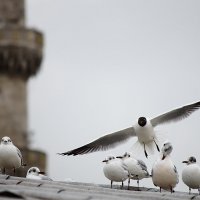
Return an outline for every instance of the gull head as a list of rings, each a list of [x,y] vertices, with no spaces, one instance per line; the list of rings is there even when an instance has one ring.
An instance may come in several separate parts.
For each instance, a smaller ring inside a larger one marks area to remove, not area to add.
[[[131,157],[131,153],[127,152],[125,152],[124,155],[115,157],[118,158],[123,159]]]
[[[171,143],[169,142],[167,142],[163,144],[162,151],[163,156],[162,160],[164,160],[167,155],[170,155],[171,151],[172,153],[173,148]]]
[[[102,161],[102,162],[109,163],[109,161],[111,161],[115,159],[115,157],[113,156],[108,156],[107,158]]]
[[[1,141],[1,144],[7,145],[12,144],[12,142],[10,138],[6,136],[4,136]]]
[[[194,156],[190,156],[192,157],[189,157],[187,161],[183,161],[182,163],[186,163],[187,165],[191,164],[196,163],[196,158]]]
[[[142,127],[144,127],[147,123],[147,119],[144,117],[139,117],[138,122],[138,124]]]
[[[44,174],[44,172],[40,172],[39,168],[37,167],[32,167],[27,171],[27,175],[31,174],[32,175],[39,176],[39,174]]]

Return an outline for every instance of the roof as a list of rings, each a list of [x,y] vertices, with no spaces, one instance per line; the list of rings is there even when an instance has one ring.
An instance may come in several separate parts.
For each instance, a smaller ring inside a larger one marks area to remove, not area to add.
[[[0,175],[0,199],[4,199],[15,200],[19,199],[32,200],[48,199],[49,200],[62,200],[66,199],[75,200],[98,200],[102,199],[109,200],[133,200],[150,199],[148,200],[155,199],[155,200],[162,199],[168,200],[175,199],[200,199],[200,196],[197,195],[197,193],[189,195],[188,193],[176,192],[172,194],[169,192],[165,191],[161,193],[157,189],[149,188],[141,188],[140,187],[141,191],[135,191],[138,189],[135,187],[130,187],[130,190],[127,190],[127,186],[123,187],[125,188],[121,190],[119,185],[113,185],[113,188],[111,190],[110,185],[105,185],[75,182],[63,182],[55,181],[35,180],[24,178],[5,175]]]

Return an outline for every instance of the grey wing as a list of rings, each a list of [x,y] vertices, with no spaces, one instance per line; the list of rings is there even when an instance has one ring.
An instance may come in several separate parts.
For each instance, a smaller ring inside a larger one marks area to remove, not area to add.
[[[142,169],[143,170],[147,171],[147,167],[145,163],[141,160],[138,160],[138,166],[139,164]]]
[[[131,128],[124,129],[117,132],[112,133],[104,136],[92,142],[80,147],[63,153],[59,153],[59,155],[71,155],[75,156],[81,154],[85,154],[98,151],[102,151],[106,150],[110,148],[114,148],[117,144],[125,142],[127,140],[132,137],[136,136],[135,132],[133,127],[129,127]]]
[[[128,168],[126,164],[124,163],[122,163],[122,168],[126,171],[128,171]]]
[[[154,127],[160,124],[167,123],[174,121],[178,121],[183,119],[189,116],[195,111],[200,108],[200,101],[198,102],[178,108],[163,114],[156,117],[150,120],[153,127]]]
[[[24,165],[23,160],[23,158],[20,150],[16,147],[17,153],[21,160],[21,165],[23,166]]]
[[[177,183],[176,181],[177,185],[179,181],[179,176],[176,166],[174,164],[174,171],[177,177]]]

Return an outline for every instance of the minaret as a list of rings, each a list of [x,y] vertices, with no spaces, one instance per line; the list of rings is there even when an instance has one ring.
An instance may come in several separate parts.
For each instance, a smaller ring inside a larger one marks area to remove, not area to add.
[[[24,176],[27,169],[30,165],[38,166],[41,170],[45,170],[45,153],[33,151],[29,149],[28,139],[27,108],[27,83],[29,78],[38,72],[42,59],[43,41],[43,37],[42,33],[34,29],[30,29],[25,26],[25,13],[24,0],[0,0],[0,139],[4,136],[9,136],[17,147],[22,151],[27,168],[19,170],[17,175]]]

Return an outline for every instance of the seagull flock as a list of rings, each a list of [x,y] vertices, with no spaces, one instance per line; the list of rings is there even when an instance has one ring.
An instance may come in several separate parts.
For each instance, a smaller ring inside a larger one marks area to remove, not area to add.
[[[142,147],[146,159],[155,149],[159,152],[159,155],[152,167],[151,173],[148,172],[146,164],[142,160],[135,158],[131,152],[126,152],[122,155],[116,156],[109,156],[102,161],[105,163],[103,170],[105,177],[110,180],[112,189],[113,182],[121,182],[121,187],[123,189],[124,181],[128,180],[128,190],[130,185],[130,180],[136,180],[138,189],[139,191],[139,181],[145,178],[151,178],[154,185],[160,188],[160,193],[162,189],[167,190],[173,193],[175,188],[179,181],[179,177],[178,172],[170,156],[173,149],[171,142],[166,142],[160,147],[161,142],[155,132],[154,128],[161,124],[178,121],[187,117],[200,108],[200,101],[195,103],[184,106],[165,113],[154,118],[150,119],[143,117],[139,117],[136,123],[131,127],[103,136],[92,142],[72,150],[62,153],[57,153],[60,155],[73,155],[73,156],[85,154],[98,151],[106,150],[126,141],[135,136],[137,140],[133,147],[138,145]],[[0,145],[0,165],[1,173],[5,174],[7,169],[13,169],[14,175],[17,168],[25,166],[20,150],[14,145],[9,137],[6,136],[2,138]],[[186,164],[182,172],[182,181],[189,187],[189,194],[191,193],[191,189],[198,189],[200,195],[200,167],[196,162],[196,158],[192,156],[185,161],[182,162]],[[31,167],[27,172],[26,178],[31,179],[52,181],[53,180],[46,176],[40,171],[38,167]],[[131,150],[134,151],[134,148]]]

